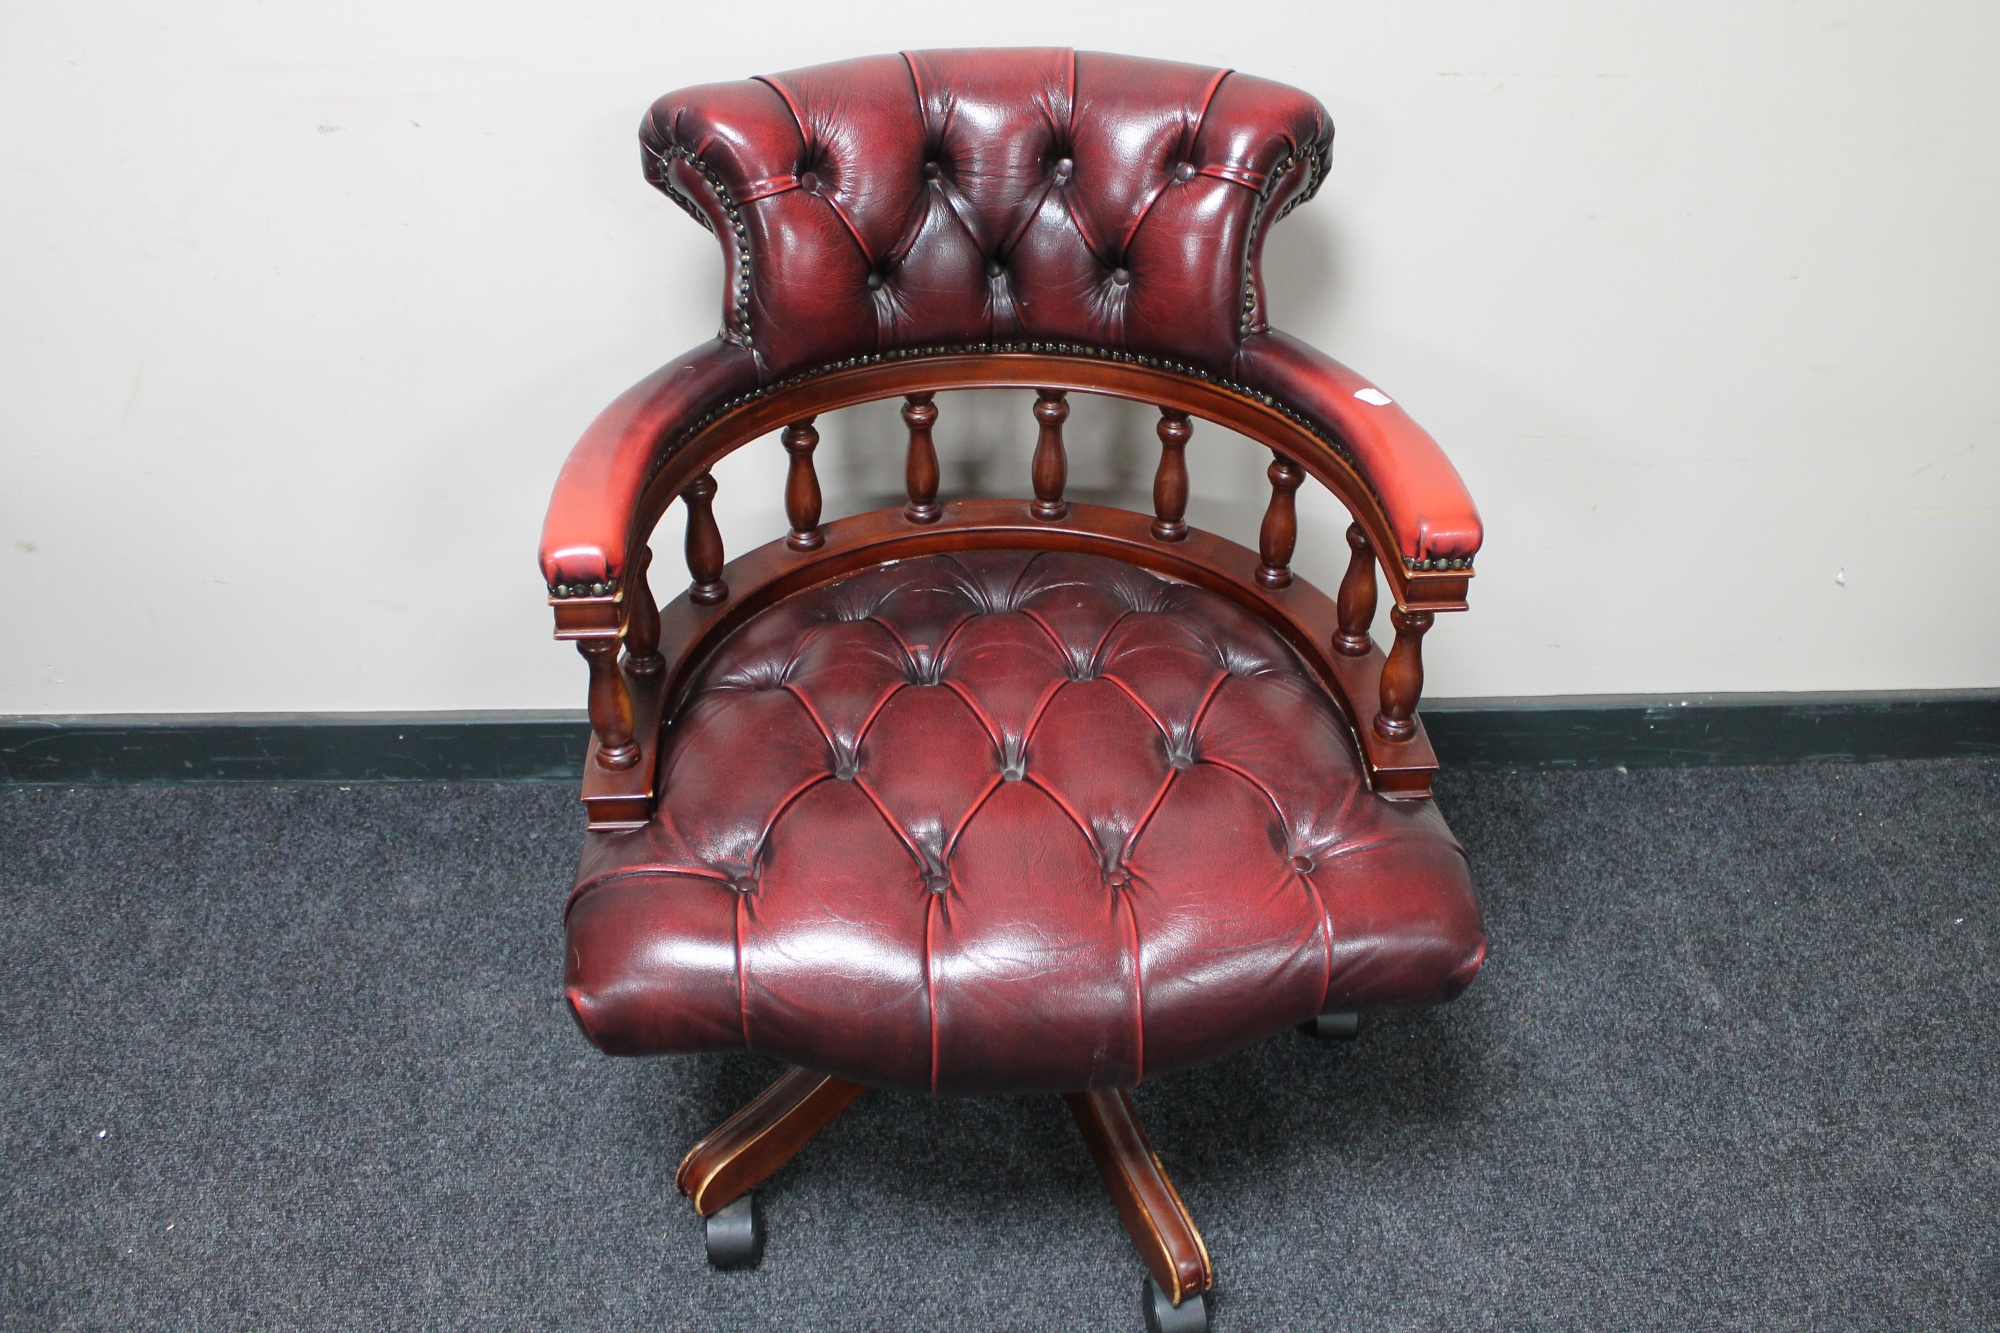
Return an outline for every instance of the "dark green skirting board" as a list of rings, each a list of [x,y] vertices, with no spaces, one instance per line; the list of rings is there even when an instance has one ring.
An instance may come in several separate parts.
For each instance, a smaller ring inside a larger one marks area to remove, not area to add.
[[[582,713],[555,710],[487,712],[41,716],[0,718],[0,783],[92,784],[185,782],[572,781],[579,775],[588,736]],[[1798,694],[1693,694],[1673,697],[1563,696],[1434,701],[1420,711],[1446,769],[1677,767],[1919,759],[2000,754],[2000,689],[1954,691]]]

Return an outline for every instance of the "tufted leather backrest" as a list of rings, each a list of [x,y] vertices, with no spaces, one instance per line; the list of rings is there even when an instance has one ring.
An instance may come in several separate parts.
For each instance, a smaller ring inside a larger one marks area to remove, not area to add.
[[[1258,258],[1270,223],[1317,190],[1332,130],[1321,105],[1303,92],[1231,71],[1067,49],[922,51],[870,57],[668,94],[653,105],[641,131],[648,178],[723,240],[728,269],[722,339],[751,351],[763,382],[840,359],[910,347],[1032,340],[1068,341],[1182,360],[1229,376],[1244,338],[1266,328]]]

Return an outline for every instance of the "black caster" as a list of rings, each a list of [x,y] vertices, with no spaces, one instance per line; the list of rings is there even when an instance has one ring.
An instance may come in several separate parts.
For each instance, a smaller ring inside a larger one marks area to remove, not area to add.
[[[761,1259],[765,1243],[765,1232],[754,1194],[747,1194],[705,1219],[706,1244],[708,1260],[713,1267],[724,1270],[755,1267]]]
[[[1320,1040],[1352,1040],[1359,1034],[1359,1014],[1352,1012],[1322,1013],[1300,1025],[1299,1031]]]
[[[1178,1307],[1174,1306],[1155,1278],[1147,1277],[1142,1294],[1142,1305],[1147,1333],[1207,1333],[1208,1325],[1207,1297],[1206,1293],[1188,1296]]]

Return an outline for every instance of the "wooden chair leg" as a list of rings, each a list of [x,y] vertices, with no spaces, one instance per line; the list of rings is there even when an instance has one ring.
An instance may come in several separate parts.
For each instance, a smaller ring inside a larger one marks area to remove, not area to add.
[[[776,1172],[867,1089],[861,1084],[796,1068],[789,1070],[690,1149],[677,1170],[676,1184],[702,1217],[710,1217],[738,1199]]]
[[[1120,1217],[1150,1274],[1175,1306],[1209,1289],[1214,1278],[1207,1249],[1185,1207],[1153,1151],[1127,1091],[1121,1089],[1068,1094],[1064,1097],[1117,1207]]]

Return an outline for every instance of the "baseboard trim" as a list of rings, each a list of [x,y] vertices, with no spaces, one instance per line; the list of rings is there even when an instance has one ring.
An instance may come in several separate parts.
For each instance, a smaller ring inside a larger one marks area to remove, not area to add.
[[[578,781],[590,732],[582,711],[493,711],[410,713],[305,713],[0,717],[0,782],[68,785],[209,782]]]
[[[1420,710],[1444,768],[1486,769],[1725,766],[1925,759],[2000,755],[2000,688],[1975,690],[1796,693],[1719,693],[1672,696],[1569,696],[1444,700]]]
[[[324,713],[22,716],[0,717],[0,784],[92,785],[205,782],[577,781],[589,735],[583,713],[559,710],[404,713]],[[1434,746],[1447,770],[1695,766],[1853,762],[2000,755],[2000,689],[1921,692],[1569,696],[1436,700],[1421,710]]]

